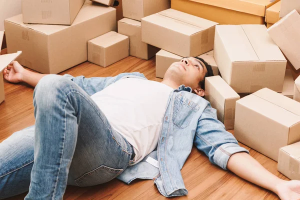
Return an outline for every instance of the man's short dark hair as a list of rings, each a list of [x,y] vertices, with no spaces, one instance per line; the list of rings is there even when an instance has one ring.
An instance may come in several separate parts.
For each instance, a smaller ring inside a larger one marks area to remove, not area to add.
[[[205,90],[205,78],[207,77],[214,76],[213,71],[211,65],[210,65],[203,59],[198,57],[194,57],[199,60],[203,63],[204,63],[207,70],[207,74],[206,72],[204,79],[203,80],[199,82],[199,86],[204,90]]]

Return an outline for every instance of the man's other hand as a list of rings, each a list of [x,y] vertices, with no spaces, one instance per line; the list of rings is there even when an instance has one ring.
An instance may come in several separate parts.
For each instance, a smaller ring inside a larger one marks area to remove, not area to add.
[[[8,81],[9,82],[14,83],[18,83],[22,81],[23,79],[23,74],[24,70],[23,66],[22,66],[16,61],[12,61],[10,65],[5,68],[3,72],[4,79]]]
[[[292,181],[284,181],[280,183],[276,186],[277,194],[280,198],[280,199],[285,200],[300,200],[300,181],[294,180],[290,180]]]

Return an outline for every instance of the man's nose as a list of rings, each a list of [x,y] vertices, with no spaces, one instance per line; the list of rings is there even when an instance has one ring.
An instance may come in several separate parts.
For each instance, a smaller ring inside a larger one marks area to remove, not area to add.
[[[183,59],[183,62],[187,65],[188,65],[188,61],[185,59]]]

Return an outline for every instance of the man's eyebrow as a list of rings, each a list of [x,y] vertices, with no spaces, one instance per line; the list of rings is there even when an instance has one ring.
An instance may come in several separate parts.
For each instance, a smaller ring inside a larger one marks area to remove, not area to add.
[[[197,61],[202,67],[204,70],[204,67],[201,61],[196,58],[194,59],[197,60]]]

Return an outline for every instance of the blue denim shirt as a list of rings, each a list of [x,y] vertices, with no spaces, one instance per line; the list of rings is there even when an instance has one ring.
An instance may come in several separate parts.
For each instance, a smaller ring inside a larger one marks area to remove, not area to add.
[[[193,93],[191,88],[182,85],[177,89],[173,90],[169,97],[167,108],[165,112],[163,124],[158,143],[157,148],[136,165],[130,166],[120,175],[116,178],[128,184],[137,179],[153,179],[160,193],[166,197],[180,196],[187,195],[188,191],[185,187],[181,173],[182,168],[191,151],[194,143],[197,149],[205,153],[208,157],[211,163],[217,165],[227,171],[227,163],[231,155],[238,152],[245,152],[250,153],[244,148],[239,146],[237,141],[232,134],[226,131],[224,126],[221,122],[217,120],[216,110],[212,108],[209,102],[203,98]],[[133,73],[123,73],[113,77],[103,77],[85,78],[84,76],[74,77],[67,74],[63,76],[68,77],[83,89],[90,95],[100,91],[106,87],[123,78],[128,78],[132,77],[146,79],[145,75],[135,72]],[[147,162],[148,156],[158,161],[159,167]]]

